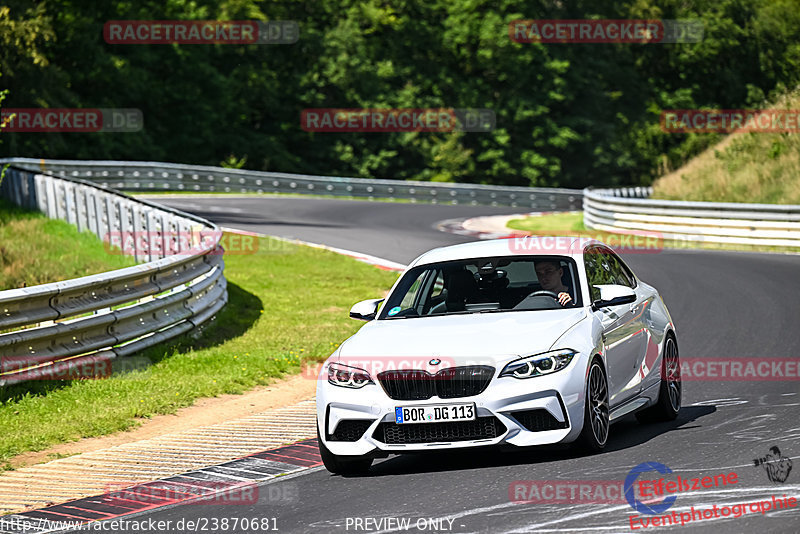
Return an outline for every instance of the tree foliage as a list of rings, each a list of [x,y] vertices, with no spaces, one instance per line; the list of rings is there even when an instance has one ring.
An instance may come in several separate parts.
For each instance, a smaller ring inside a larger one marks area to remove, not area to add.
[[[144,113],[145,129],[136,133],[2,133],[2,155],[57,158],[155,160],[331,175],[520,185],[582,187],[588,185],[646,184],[715,141],[714,136],[666,134],[658,124],[661,109],[754,107],[800,83],[800,0],[578,0],[566,3],[549,0],[298,0],[280,1],[236,0],[148,0],[136,1],[43,0],[33,9],[26,1],[12,0],[0,9],[0,81],[9,92],[6,107],[99,108],[138,108]],[[625,18],[702,19],[705,31],[703,42],[684,44],[519,44],[508,39],[508,22],[518,19],[576,19],[581,18]],[[300,40],[294,45],[111,45],[102,38],[106,20],[296,20],[300,26]],[[315,133],[302,130],[299,117],[304,108],[490,108],[496,113],[497,129],[486,133]]]

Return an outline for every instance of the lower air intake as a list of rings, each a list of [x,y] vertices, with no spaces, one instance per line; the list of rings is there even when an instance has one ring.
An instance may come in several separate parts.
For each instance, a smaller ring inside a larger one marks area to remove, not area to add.
[[[524,411],[512,412],[510,415],[522,426],[529,431],[535,432],[562,429],[568,428],[567,422],[558,422],[550,412],[544,409],[533,409]]]
[[[506,431],[506,427],[495,416],[489,417],[479,417],[475,420],[450,422],[399,424],[386,422],[379,424],[373,435],[374,439],[387,444],[410,444],[444,442],[465,441],[497,438]]]
[[[333,441],[354,442],[359,440],[367,430],[373,421],[367,420],[343,420],[339,421],[333,434],[330,435],[329,440]]]

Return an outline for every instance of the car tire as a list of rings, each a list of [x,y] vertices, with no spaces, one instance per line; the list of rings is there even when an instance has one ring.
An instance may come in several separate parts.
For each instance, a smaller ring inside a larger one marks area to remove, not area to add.
[[[659,389],[659,397],[657,403],[651,407],[636,413],[636,417],[639,422],[644,424],[656,422],[672,421],[677,418],[681,406],[682,386],[680,371],[680,365],[677,342],[673,334],[669,334],[665,342],[661,371],[661,381]]]
[[[355,475],[367,473],[372,463],[372,458],[363,456],[345,456],[333,454],[324,444],[320,437],[319,429],[317,429],[317,436],[319,449],[321,458],[326,469],[333,474],[346,475]]]
[[[578,440],[583,449],[593,452],[598,452],[604,449],[608,440],[610,423],[609,414],[608,389],[606,374],[599,360],[595,358],[591,363],[587,377],[583,427]]]

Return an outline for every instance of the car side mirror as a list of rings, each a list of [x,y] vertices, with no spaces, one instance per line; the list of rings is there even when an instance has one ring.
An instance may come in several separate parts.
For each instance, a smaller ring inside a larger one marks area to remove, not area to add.
[[[350,309],[350,318],[367,321],[375,319],[379,304],[385,299],[372,299],[370,300],[365,300],[357,303]]]
[[[606,284],[604,285],[594,285],[594,287],[600,290],[600,299],[596,300],[592,303],[592,307],[595,311],[600,308],[620,305],[635,302],[636,298],[635,291],[631,288],[626,286],[613,284]]]

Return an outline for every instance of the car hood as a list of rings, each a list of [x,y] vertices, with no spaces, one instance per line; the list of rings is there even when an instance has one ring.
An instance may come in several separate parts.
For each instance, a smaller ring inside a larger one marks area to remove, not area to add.
[[[584,309],[568,309],[461,315],[371,321],[342,345],[334,361],[360,367],[391,369],[430,369],[430,360],[438,359],[437,370],[451,366],[484,364],[496,366],[525,355],[546,351],[570,328],[588,315]]]

